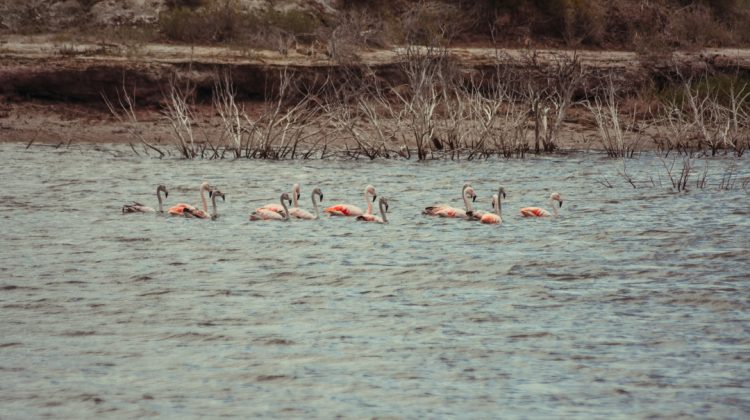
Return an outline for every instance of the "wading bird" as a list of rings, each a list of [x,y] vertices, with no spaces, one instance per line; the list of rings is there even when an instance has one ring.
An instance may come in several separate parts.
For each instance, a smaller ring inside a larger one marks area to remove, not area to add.
[[[360,221],[369,222],[384,223],[388,223],[386,214],[388,210],[388,202],[385,197],[381,197],[379,201],[379,208],[381,216],[376,216],[372,214],[365,214],[358,216],[356,220]]]
[[[132,203],[123,205],[122,209],[122,213],[156,212],[155,209],[141,204],[137,202],[133,201]],[[168,197],[168,193],[167,188],[163,185],[158,185],[156,190],[156,194],[158,202],[158,212],[163,214],[162,199],[160,193],[163,192],[166,199]]]
[[[207,191],[209,192],[213,189],[208,182],[203,182],[200,187],[200,195],[203,208],[199,209],[191,205],[183,203],[180,203],[168,209],[168,213],[171,215],[180,216],[191,216],[204,218],[208,218],[208,212],[207,203],[205,195]],[[206,217],[197,216],[202,213]]]
[[[271,220],[284,221],[289,220],[289,213],[287,205],[285,201],[289,202],[290,205],[292,202],[289,197],[288,193],[285,192],[280,195],[280,202],[283,210],[282,215],[276,212],[265,208],[259,208],[249,216],[249,221],[267,220]]]
[[[551,216],[558,217],[558,211],[556,206],[555,208],[555,201],[559,202],[559,207],[562,207],[563,201],[560,194],[554,191],[549,198],[549,202],[552,208],[552,214],[548,211],[542,208],[536,207],[527,207],[520,209],[521,215],[525,217],[547,217]]]
[[[476,201],[477,195],[471,185],[467,183],[462,187],[462,197],[466,210],[463,210],[455,208],[446,204],[438,204],[427,207],[423,210],[422,214],[431,216],[435,216],[453,218],[466,218],[468,213],[469,214],[473,213],[473,208],[471,202]]]
[[[359,207],[348,204],[337,204],[329,207],[324,210],[327,213],[332,216],[354,216],[352,217],[360,216],[364,214],[372,214],[372,204],[378,196],[375,189],[372,185],[368,185],[365,189],[364,193],[364,197],[367,207],[367,211],[363,212]],[[368,199],[372,196],[372,200]]]

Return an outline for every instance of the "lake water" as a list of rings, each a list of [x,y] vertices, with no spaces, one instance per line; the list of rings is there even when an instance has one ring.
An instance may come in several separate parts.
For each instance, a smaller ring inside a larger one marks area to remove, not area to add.
[[[2,185],[0,207],[0,417],[210,417],[492,417],[748,417],[750,411],[750,197],[738,181],[732,191],[717,188],[731,160],[710,160],[707,188],[678,193],[670,192],[661,161],[647,155],[626,164],[637,180],[655,180],[635,190],[618,175],[623,165],[597,154],[473,162],[355,161],[191,161],[147,159],[117,146],[61,148],[0,144]],[[315,185],[323,190],[326,204],[345,202],[363,206],[362,190],[369,182],[390,199],[390,225],[378,225],[325,217],[318,221],[248,222],[248,214],[260,204],[276,201],[295,181],[302,184],[301,206],[310,209],[309,194]],[[184,202],[199,204],[198,185],[206,179],[227,194],[216,222],[120,212],[121,205],[134,199],[155,206],[154,187],[163,182],[170,190],[166,205]],[[501,184],[508,193],[501,227],[420,216],[422,207],[442,201],[461,206],[460,189],[469,180],[478,192],[477,208],[488,209],[491,196]],[[551,191],[559,191],[565,200],[558,220],[531,220],[518,217],[519,207],[545,204]],[[750,159],[735,162],[738,179],[750,176]]]

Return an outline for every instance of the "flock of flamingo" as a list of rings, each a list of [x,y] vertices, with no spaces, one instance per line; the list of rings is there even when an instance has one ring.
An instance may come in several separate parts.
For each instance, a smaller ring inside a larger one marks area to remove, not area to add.
[[[462,188],[462,197],[465,209],[456,208],[446,204],[437,204],[424,208],[422,215],[477,221],[484,224],[502,224],[502,200],[507,196],[504,188],[500,187],[496,194],[492,196],[492,211],[474,210],[472,203],[476,201],[477,195],[473,187],[467,183]],[[292,218],[310,220],[319,218],[319,201],[323,201],[323,192],[318,188],[313,189],[311,196],[314,213],[300,208],[298,201],[301,195],[301,186],[295,183],[290,194],[285,192],[280,195],[280,204],[270,203],[257,208],[249,216],[249,221],[286,221]],[[338,204],[325,208],[324,212],[332,216],[343,216],[354,217],[359,221],[381,223],[387,223],[388,201],[384,196],[379,199],[380,216],[373,214],[373,204],[377,198],[376,189],[369,184],[364,191],[365,211],[355,205],[347,204]],[[200,187],[201,208],[183,203],[176,204],[167,210],[168,215],[208,219],[217,219],[218,214],[216,201],[218,197],[225,201],[225,194],[213,187],[207,182],[203,182]],[[524,217],[557,217],[558,211],[555,202],[561,207],[563,202],[561,195],[557,192],[550,194],[549,201],[553,212],[537,207],[525,207],[520,209],[520,215]],[[162,192],[167,199],[169,193],[164,185],[158,185],[156,192],[158,203],[158,210],[135,202],[122,206],[122,213],[130,213],[163,212]],[[208,211],[206,192],[212,203],[212,212]]]

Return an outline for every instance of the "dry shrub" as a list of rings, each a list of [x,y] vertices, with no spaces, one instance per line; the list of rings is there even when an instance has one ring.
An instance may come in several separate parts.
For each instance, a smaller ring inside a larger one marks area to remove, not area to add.
[[[190,8],[186,7],[180,7],[166,11],[160,15],[159,24],[162,33],[171,40],[194,43],[210,42],[231,40],[237,37],[240,28],[242,24],[240,12],[236,2],[228,1],[220,4],[213,4],[209,7]]]
[[[600,2],[596,0],[568,0],[561,2],[564,4],[563,9],[563,25],[564,23],[563,38],[568,46],[576,46],[582,44],[599,45],[604,41],[605,27],[605,17],[606,11],[604,5]]]
[[[673,44],[680,47],[700,47],[725,45],[731,43],[731,35],[724,25],[719,24],[708,7],[701,5],[692,5],[687,7],[680,9],[672,16],[666,29],[671,36]]]
[[[465,12],[459,7],[448,3],[436,2],[420,2],[413,5],[404,11],[400,18],[403,30],[404,42],[422,45],[440,45],[445,46],[465,31],[468,27],[472,26],[472,16]]]

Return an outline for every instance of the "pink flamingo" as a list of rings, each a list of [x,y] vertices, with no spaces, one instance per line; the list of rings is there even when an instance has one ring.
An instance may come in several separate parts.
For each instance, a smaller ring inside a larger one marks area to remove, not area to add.
[[[288,193],[285,192],[280,195],[280,202],[283,210],[282,215],[276,212],[265,208],[259,208],[249,216],[249,221],[268,220],[285,221],[289,220],[289,213],[287,205],[285,204],[285,200],[291,204],[291,200],[289,197]]]
[[[470,220],[476,220],[482,223],[489,223],[493,224],[498,223],[502,223],[501,214],[501,206],[500,202],[501,198],[506,198],[505,188],[501,187],[498,189],[498,193],[492,196],[492,211],[488,212],[482,211],[473,211],[470,215],[468,211],[467,214]]]
[[[203,219],[209,219],[214,220],[218,219],[219,215],[217,208],[216,201],[216,197],[221,197],[223,202],[225,199],[225,194],[217,189],[212,189],[214,190],[209,191],[209,196],[211,197],[213,213],[207,213],[201,210],[193,208],[185,208],[184,211],[185,215]]]
[[[501,212],[501,199],[506,197],[505,192],[502,187],[498,190],[498,194],[494,195],[492,199],[493,212],[488,212],[483,214],[479,219],[480,223],[487,224],[498,224],[502,223]]]
[[[438,204],[433,206],[427,207],[423,210],[422,214],[426,215],[453,218],[467,218],[467,215],[473,214],[473,208],[471,202],[476,201],[477,196],[473,188],[470,184],[465,184],[462,189],[462,196],[466,210],[457,209],[446,204]]]
[[[492,213],[479,210],[472,212],[471,213],[467,212],[467,215],[470,220],[476,220],[480,221],[486,215]],[[497,197],[500,198],[500,197],[505,198],[506,194],[503,187],[499,187]],[[495,208],[495,195],[493,195],[492,204],[492,212],[496,211]],[[493,217],[489,216],[491,218]]]
[[[357,217],[356,220],[360,221],[369,222],[384,223],[388,223],[387,219],[386,214],[388,210],[388,202],[385,197],[381,197],[379,201],[379,208],[381,215],[380,217],[372,214],[364,214]]]
[[[123,205],[122,209],[122,213],[128,213],[151,212],[156,212],[155,209],[141,204],[134,201],[130,204]],[[166,199],[168,197],[168,193],[167,188],[163,185],[158,185],[156,190],[156,194],[158,202],[158,212],[163,214],[162,199],[160,193],[163,192]]]
[[[209,218],[207,204],[205,196],[206,191],[210,192],[212,188],[208,182],[203,182],[200,187],[200,195],[203,208],[202,210],[188,204],[180,203],[168,209],[168,214],[176,216],[190,216],[202,218]]]
[[[368,185],[365,189],[364,194],[364,199],[367,205],[367,211],[363,212],[359,207],[348,204],[339,204],[326,208],[324,211],[332,216],[360,216],[364,214],[372,214],[372,204],[368,197],[372,196],[372,203],[378,197],[375,189],[372,185]]]
[[[553,211],[553,214],[546,210],[538,207],[527,207],[520,209],[520,212],[523,217],[547,217],[551,216],[558,217],[558,211],[554,204],[555,200],[559,203],[559,207],[562,207],[563,201],[560,194],[554,191],[549,197],[549,201]]]
[[[302,209],[298,207],[292,207],[289,211],[290,216],[295,218],[300,219],[310,220],[319,218],[319,213],[318,204],[316,200],[316,195],[322,202],[323,198],[323,194],[320,188],[314,188],[311,194],[311,198],[315,214],[314,215],[306,210]]]
[[[294,183],[292,189],[292,208],[298,208],[298,200],[300,196],[301,187],[299,183]],[[257,211],[261,209],[265,209],[277,212],[281,215],[284,211],[282,206],[276,203],[269,203],[267,204],[255,209]]]

